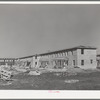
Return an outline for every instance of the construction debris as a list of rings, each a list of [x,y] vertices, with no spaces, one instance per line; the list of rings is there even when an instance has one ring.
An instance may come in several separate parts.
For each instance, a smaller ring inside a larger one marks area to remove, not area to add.
[[[5,66],[0,67],[0,78],[4,80],[10,80],[10,79],[13,75],[13,71],[11,71],[9,66],[5,65]]]
[[[42,73],[39,71],[31,71],[30,70],[29,75],[40,75]]]
[[[73,79],[71,80],[65,80],[65,83],[75,83],[79,82],[79,80],[75,80]]]

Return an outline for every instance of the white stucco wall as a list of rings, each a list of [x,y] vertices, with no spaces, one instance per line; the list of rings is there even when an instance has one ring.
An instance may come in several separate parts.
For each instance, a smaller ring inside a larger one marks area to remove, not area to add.
[[[77,66],[77,51],[75,50],[71,51],[68,51],[68,55],[67,56],[69,60],[68,61],[68,65],[69,67],[73,67]],[[73,60],[75,60],[75,65],[73,65]],[[72,53],[73,51],[73,55]]]
[[[97,67],[96,54],[96,50],[94,49],[84,49],[84,54],[81,54],[81,49],[77,49],[77,66],[83,69],[93,69]],[[81,60],[84,60],[84,65],[81,65]],[[90,60],[93,60],[93,62],[92,64]]]

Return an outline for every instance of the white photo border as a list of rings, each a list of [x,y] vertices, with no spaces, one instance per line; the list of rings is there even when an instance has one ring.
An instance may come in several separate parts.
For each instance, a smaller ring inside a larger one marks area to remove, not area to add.
[[[48,90],[0,90],[0,99],[100,99],[100,91],[98,90],[80,90],[82,91],[78,90],[50,90],[52,91]],[[3,4],[100,4],[100,1],[0,1],[0,5]]]

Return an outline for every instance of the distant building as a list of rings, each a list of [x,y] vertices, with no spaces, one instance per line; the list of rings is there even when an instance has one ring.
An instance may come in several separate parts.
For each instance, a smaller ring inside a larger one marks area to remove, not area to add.
[[[6,65],[6,64],[11,66],[14,65],[17,60],[16,58],[0,58],[0,65]]]

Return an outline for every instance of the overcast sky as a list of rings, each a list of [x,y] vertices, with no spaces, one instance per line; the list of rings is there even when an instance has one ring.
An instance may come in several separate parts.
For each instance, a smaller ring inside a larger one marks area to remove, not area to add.
[[[2,5],[1,3],[0,8],[0,57],[20,57],[30,55],[47,52],[49,49],[50,51],[64,49],[66,48],[78,46],[80,45],[93,46],[97,47],[100,54],[100,5],[67,5],[34,5]]]

